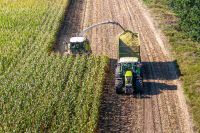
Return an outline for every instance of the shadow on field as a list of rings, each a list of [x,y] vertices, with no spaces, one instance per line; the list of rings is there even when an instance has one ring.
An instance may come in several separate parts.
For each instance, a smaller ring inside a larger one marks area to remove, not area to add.
[[[144,86],[140,94],[136,93],[133,94],[133,98],[143,99],[147,98],[151,98],[151,96],[155,95],[159,95],[159,94],[163,92],[161,91],[171,90],[169,91],[177,90],[177,86],[175,85],[169,85],[164,83],[150,82],[144,82],[144,84],[143,82]],[[130,97],[130,95],[120,94],[122,96],[126,97]]]
[[[144,73],[146,81],[147,80],[173,80],[177,79],[182,75],[180,71],[179,67],[176,60],[175,61],[167,62],[142,62],[143,64]]]
[[[177,86],[175,85],[169,85],[164,83],[150,82],[144,82],[144,87],[142,91],[140,99],[141,98],[150,98],[151,95],[157,95],[161,93],[163,92],[161,91],[169,90],[174,91],[172,90],[177,90]]]

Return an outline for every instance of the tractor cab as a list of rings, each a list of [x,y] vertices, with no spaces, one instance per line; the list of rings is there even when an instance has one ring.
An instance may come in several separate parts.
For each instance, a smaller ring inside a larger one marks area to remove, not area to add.
[[[130,71],[135,72],[137,65],[135,65],[139,63],[139,62],[138,58],[134,57],[124,57],[120,58],[118,65],[119,63],[120,65],[120,71],[122,75],[120,76],[125,76],[126,71]]]
[[[84,37],[74,37],[70,38],[70,43],[68,43],[66,48],[67,54],[71,54],[75,55],[78,54],[85,54],[83,53],[88,54],[92,53],[91,52],[91,49],[89,43],[89,41]]]
[[[134,90],[134,88],[136,88],[135,90],[140,90],[142,86],[142,73],[141,69],[142,69],[141,63],[137,57],[121,57],[119,60],[115,70],[116,70],[115,73],[116,82],[115,80],[116,89],[117,93],[125,92],[125,94],[132,94]]]
[[[126,72],[127,71],[132,71],[134,69],[135,65],[135,63],[131,63],[130,62],[126,63],[122,63],[121,65],[122,69],[121,67],[122,73],[124,76]]]

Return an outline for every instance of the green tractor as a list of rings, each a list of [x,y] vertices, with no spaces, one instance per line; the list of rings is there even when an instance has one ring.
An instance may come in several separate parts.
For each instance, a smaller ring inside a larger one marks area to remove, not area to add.
[[[142,69],[142,65],[138,58],[132,57],[121,57],[119,61],[116,68],[115,75],[115,83],[116,93],[119,94],[123,93],[128,94],[132,94],[135,90],[135,92],[140,93],[142,91],[143,83]]]
[[[139,37],[138,33],[134,33],[130,31],[126,31],[120,35],[119,40],[119,58],[115,71],[115,85],[116,93],[119,94],[125,93],[126,94],[133,94],[133,92],[140,93],[142,92],[143,85],[143,81],[142,64],[140,58],[140,48]]]

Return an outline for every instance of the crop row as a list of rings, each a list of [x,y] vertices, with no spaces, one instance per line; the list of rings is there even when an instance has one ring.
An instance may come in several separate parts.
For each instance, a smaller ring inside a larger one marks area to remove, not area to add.
[[[68,4],[68,0],[55,0],[51,1],[47,0],[20,0],[12,1],[2,0],[0,3],[0,18],[0,25],[1,29],[0,34],[7,31],[5,35],[0,37],[0,121],[0,132],[94,132],[97,123],[101,92],[102,91],[105,75],[105,70],[108,64],[108,59],[105,57],[90,56],[64,57],[57,55],[49,55],[47,52],[54,42],[56,33],[63,17],[64,12]],[[6,13],[9,17],[5,17]],[[8,24],[3,21],[9,22]]]
[[[32,61],[32,67],[27,67],[20,72],[9,73],[11,77],[2,79],[4,84],[1,84],[1,98],[0,102],[1,106],[1,116],[0,114],[1,124],[0,131],[9,132],[13,132],[32,131],[38,132],[38,130],[44,131],[47,130],[63,132],[71,131],[72,132],[91,132],[95,129],[98,116],[99,102],[103,85],[105,74],[105,69],[107,65],[107,58],[104,57],[86,56],[70,57],[65,58],[57,57],[56,58],[50,57],[40,57],[43,58],[40,62]],[[51,59],[46,60],[47,58]]]

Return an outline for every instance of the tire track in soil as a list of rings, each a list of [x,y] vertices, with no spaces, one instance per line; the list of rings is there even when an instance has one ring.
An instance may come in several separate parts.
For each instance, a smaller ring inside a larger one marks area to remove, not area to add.
[[[187,109],[185,105],[183,95],[180,89],[176,72],[173,61],[168,55],[168,51],[165,47],[166,43],[156,29],[146,10],[139,0],[73,0],[66,15],[65,20],[60,32],[58,42],[55,48],[57,51],[63,53],[63,41],[68,40],[72,35],[94,23],[110,20],[114,20],[119,22],[127,29],[138,32],[140,33],[141,45],[141,57],[144,64],[144,81],[145,83],[143,95],[125,96],[116,94],[114,88],[114,70],[117,60],[118,49],[116,37],[118,34],[122,32],[117,26],[110,25],[91,30],[87,35],[91,43],[93,53],[100,55],[106,55],[110,57],[110,72],[106,78],[107,82],[104,88],[101,102],[100,117],[97,131],[102,133],[119,132],[127,133],[136,132],[167,132],[165,133],[174,132],[193,132],[189,121]]]

